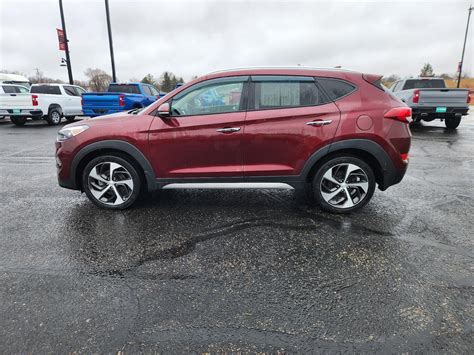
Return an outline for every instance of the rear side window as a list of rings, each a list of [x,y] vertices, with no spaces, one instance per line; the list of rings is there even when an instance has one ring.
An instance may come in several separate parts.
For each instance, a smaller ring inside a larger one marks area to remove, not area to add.
[[[143,90],[145,94],[145,95],[152,96],[152,93],[150,87],[146,86],[143,86]]]
[[[33,93],[42,94],[46,94],[61,95],[61,92],[59,86],[43,85],[40,85],[36,86],[32,86],[30,92]]]
[[[19,90],[14,86],[2,86],[4,93],[19,93]]]
[[[444,80],[440,79],[411,79],[406,81],[403,90],[406,90],[418,88],[446,88]]]
[[[140,94],[140,93],[139,89],[137,85],[131,85],[123,84],[125,85],[117,84],[111,84],[109,87],[108,92],[121,93]]]
[[[355,91],[356,88],[357,87],[347,82],[339,79],[317,78],[318,83],[322,86],[326,93],[329,95],[330,99],[334,101],[346,96]]]
[[[318,88],[313,78],[293,77],[278,76],[274,77],[261,77],[255,76],[251,78],[254,82],[254,109],[271,109],[295,107],[306,106],[314,106],[322,104],[328,101]]]
[[[77,96],[77,94],[75,90],[74,91],[74,87],[70,86],[63,86],[64,89],[67,95],[72,96]]]

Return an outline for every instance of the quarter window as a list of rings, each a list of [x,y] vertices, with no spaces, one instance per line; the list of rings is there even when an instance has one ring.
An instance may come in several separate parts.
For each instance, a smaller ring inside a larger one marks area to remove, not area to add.
[[[254,109],[270,109],[319,105],[327,102],[318,88],[312,78],[304,79],[280,77],[270,77],[267,79],[263,78],[253,77],[255,81],[254,100]]]
[[[334,101],[353,92],[356,88],[355,86],[345,81],[337,79],[321,78],[316,79],[318,82],[333,101]]]
[[[241,99],[244,83],[243,81],[239,82],[224,82],[211,84],[198,87],[173,100],[172,103],[172,109],[173,115],[195,115],[208,114],[227,113],[240,111]]]

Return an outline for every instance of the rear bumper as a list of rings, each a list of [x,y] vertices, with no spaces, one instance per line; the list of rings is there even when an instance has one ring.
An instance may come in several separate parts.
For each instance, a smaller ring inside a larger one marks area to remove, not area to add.
[[[43,116],[43,114],[42,110],[38,109],[21,109],[17,110],[9,109],[0,109],[0,116],[27,116],[32,117],[30,116],[36,117]]]
[[[469,108],[468,106],[462,107],[446,107],[446,112],[442,113],[438,112],[436,112],[437,106],[432,106],[434,107],[411,107],[412,109],[412,116],[425,117],[430,116],[434,116],[439,117],[456,115],[460,116],[467,115],[468,113]]]

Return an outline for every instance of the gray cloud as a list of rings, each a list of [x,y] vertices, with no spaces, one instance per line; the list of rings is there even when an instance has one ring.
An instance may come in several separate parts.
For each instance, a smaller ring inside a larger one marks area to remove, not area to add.
[[[437,73],[454,72],[460,59],[469,1],[410,1],[388,2],[383,1],[363,2],[358,1],[308,2],[286,1],[150,1],[110,0],[117,73],[119,79],[141,78],[149,72],[157,76],[166,69],[189,79],[193,75],[200,75],[210,71],[232,67],[270,65],[342,66],[365,72],[406,75],[417,74],[423,63],[430,62]],[[58,50],[55,28],[60,26],[58,0],[23,1],[19,0],[0,0],[0,68],[20,71],[32,76],[36,67],[41,69],[47,76],[67,79],[66,69],[58,66],[63,53]],[[110,62],[103,0],[89,1],[63,0],[71,53],[71,59],[75,78],[84,79],[84,70],[89,67],[98,67],[110,71]],[[466,50],[465,69],[473,73],[474,49],[471,30],[470,39]]]

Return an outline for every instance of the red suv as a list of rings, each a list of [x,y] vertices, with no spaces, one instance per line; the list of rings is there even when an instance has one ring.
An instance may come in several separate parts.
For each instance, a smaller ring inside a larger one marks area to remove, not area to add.
[[[175,90],[146,108],[82,121],[68,125],[58,132],[56,151],[59,184],[64,187],[84,191],[93,203],[101,207],[112,209],[124,209],[133,204],[142,193],[178,183],[239,182],[278,182],[297,187],[311,186],[312,195],[323,209],[333,212],[349,212],[364,206],[372,196],[377,183],[381,191],[401,181],[407,168],[411,136],[408,125],[411,111],[404,103],[384,90],[379,76],[333,69],[283,68],[241,69],[212,73],[197,79]]]

